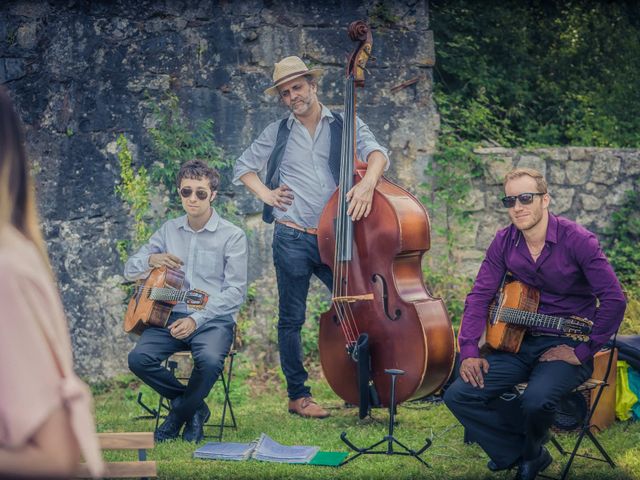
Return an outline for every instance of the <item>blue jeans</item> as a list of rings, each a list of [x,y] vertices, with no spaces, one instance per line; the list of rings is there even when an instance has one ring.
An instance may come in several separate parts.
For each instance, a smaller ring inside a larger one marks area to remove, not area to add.
[[[173,410],[180,418],[189,419],[209,393],[221,372],[232,342],[235,323],[231,315],[215,318],[204,324],[182,341],[171,336],[168,328],[152,327],[145,329],[135,346],[128,356],[129,367],[138,377],[162,396],[171,400],[181,399],[180,404],[174,406]],[[177,351],[191,350],[194,366],[187,385],[183,385],[162,363],[167,358]],[[171,313],[167,327],[178,319],[185,317],[187,313]]]
[[[273,257],[277,278],[279,301],[278,339],[281,367],[286,378],[288,395],[291,400],[311,395],[310,388],[305,385],[308,375],[303,364],[303,353],[301,339],[301,330],[305,320],[307,298],[311,276],[315,274],[328,288],[332,288],[332,270],[320,260],[316,236],[276,223],[274,228],[273,249]]]

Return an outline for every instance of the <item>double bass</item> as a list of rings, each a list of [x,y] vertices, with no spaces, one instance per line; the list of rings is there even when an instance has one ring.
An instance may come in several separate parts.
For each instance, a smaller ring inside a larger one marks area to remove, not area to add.
[[[430,248],[430,223],[426,209],[412,194],[382,176],[376,187],[370,214],[354,223],[347,214],[348,205],[346,194],[366,174],[366,164],[357,159],[355,146],[356,108],[355,88],[364,86],[365,64],[371,53],[372,35],[366,23],[358,21],[349,25],[349,37],[358,43],[347,64],[344,100],[344,116],[339,185],[323,211],[318,225],[318,244],[322,262],[332,267],[333,277],[331,308],[320,316],[319,351],[324,375],[334,392],[348,403],[359,405],[361,418],[365,417],[362,408],[370,393],[379,406],[390,406],[391,377],[385,374],[384,369],[399,369],[405,372],[396,382],[395,399],[397,403],[433,394],[446,382],[453,368],[455,351],[454,332],[442,299],[432,297],[425,285],[421,266],[424,253]],[[362,385],[362,363],[358,364],[359,345],[368,341],[368,354],[366,362],[368,393]]]

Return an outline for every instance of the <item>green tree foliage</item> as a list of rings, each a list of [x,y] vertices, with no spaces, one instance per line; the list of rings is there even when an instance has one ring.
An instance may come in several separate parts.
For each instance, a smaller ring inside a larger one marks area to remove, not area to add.
[[[518,2],[459,0],[431,0],[430,5],[438,59],[436,70],[436,90],[439,107],[448,109],[443,119],[467,141],[492,140],[504,146],[519,145],[581,145],[611,147],[635,147],[640,145],[640,103],[636,79],[640,77],[640,3],[631,1],[570,0],[561,2],[537,0]],[[491,120],[478,123],[473,118]]]
[[[620,281],[629,289],[634,291],[636,296],[640,296],[640,192],[629,190],[626,194],[625,203],[612,216],[611,242],[607,251],[608,257]]]

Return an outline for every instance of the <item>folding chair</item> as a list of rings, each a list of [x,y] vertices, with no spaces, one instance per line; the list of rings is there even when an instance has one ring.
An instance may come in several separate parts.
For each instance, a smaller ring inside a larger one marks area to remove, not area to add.
[[[608,349],[597,354],[605,357],[607,362],[595,362],[594,371],[592,377],[575,389],[572,393],[588,398],[586,412],[582,419],[578,420],[576,425],[578,433],[574,446],[570,452],[564,449],[554,434],[550,435],[550,441],[562,456],[569,456],[561,472],[560,477],[553,477],[540,473],[539,477],[564,480],[568,477],[569,471],[576,457],[580,457],[607,463],[613,468],[617,466],[594,434],[594,430],[601,430],[613,421],[615,408],[615,381],[616,369],[611,367],[616,365],[617,359],[616,339],[617,333],[608,344]],[[577,452],[585,438],[589,439],[601,455],[594,456]],[[612,402],[608,407],[611,412],[598,410],[601,401],[606,395],[607,403]],[[556,418],[570,415],[570,412],[559,411]]]
[[[219,423],[207,423],[204,425],[205,433],[205,438],[213,438],[222,441],[225,426],[229,428],[237,429],[237,422],[234,414],[230,396],[230,386],[232,378],[234,360],[237,353],[234,347],[235,343],[235,338],[225,360],[225,364],[218,380],[213,388],[215,389],[217,384],[222,384],[224,399]],[[165,397],[160,396],[157,409],[148,406],[143,400],[143,392],[138,392],[137,403],[149,414],[137,417],[140,418],[155,419],[155,424],[154,431],[157,430],[160,420],[164,416],[161,411],[165,410],[167,413],[171,408],[170,402]],[[179,362],[187,359],[191,361],[191,351],[177,352],[165,361],[165,368],[169,369],[173,375],[176,372]],[[175,376],[179,381],[188,381],[189,376]],[[217,434],[207,434],[207,431],[212,429],[217,430]],[[227,411],[231,419],[230,423],[227,422]]]

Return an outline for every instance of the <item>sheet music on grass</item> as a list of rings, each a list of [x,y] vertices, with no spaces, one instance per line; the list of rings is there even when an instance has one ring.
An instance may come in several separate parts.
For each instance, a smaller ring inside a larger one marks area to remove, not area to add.
[[[290,446],[282,445],[272,439],[267,435],[263,433],[256,441],[248,443],[216,442],[210,442],[199,448],[194,453],[194,458],[221,460],[231,460],[240,461],[252,458],[263,461],[287,463],[307,463],[313,459],[321,448],[314,446]]]

